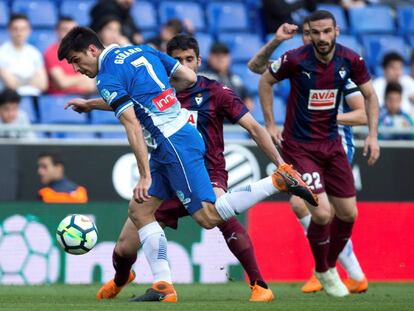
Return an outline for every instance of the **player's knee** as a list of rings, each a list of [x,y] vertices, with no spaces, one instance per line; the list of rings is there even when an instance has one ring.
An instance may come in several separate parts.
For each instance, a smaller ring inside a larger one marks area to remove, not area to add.
[[[316,214],[313,214],[312,217],[312,221],[316,223],[317,224],[321,225],[325,225],[329,223],[331,219],[330,212],[331,211],[320,211]]]

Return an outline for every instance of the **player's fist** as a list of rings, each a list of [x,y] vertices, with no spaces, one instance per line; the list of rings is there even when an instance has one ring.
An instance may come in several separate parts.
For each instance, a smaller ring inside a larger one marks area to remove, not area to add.
[[[290,39],[296,34],[298,30],[298,26],[293,24],[285,23],[278,28],[275,34],[276,39],[280,41],[282,41]]]
[[[79,113],[88,112],[92,110],[92,107],[89,106],[87,100],[80,98],[75,98],[68,101],[65,106],[64,109],[73,108],[71,109]]]
[[[149,200],[151,197],[148,192],[152,182],[152,180],[150,176],[146,177],[141,176],[141,177],[138,183],[134,189],[134,200],[138,203],[142,203]]]

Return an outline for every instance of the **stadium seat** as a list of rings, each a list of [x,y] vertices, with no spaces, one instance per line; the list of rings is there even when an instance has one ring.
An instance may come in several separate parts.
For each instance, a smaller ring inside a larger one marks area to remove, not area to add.
[[[91,9],[96,2],[95,0],[62,0],[60,8],[60,15],[72,17],[79,25],[84,26],[90,26],[90,17],[89,13]]]
[[[58,123],[67,124],[83,124],[87,123],[88,119],[86,114],[80,114],[70,109],[64,110],[65,105],[69,99],[74,98],[74,96],[62,96],[44,95],[39,97],[39,109],[40,119],[41,123],[52,124],[60,124]]]
[[[392,11],[390,7],[381,5],[374,6],[370,6],[359,8],[353,8],[349,9],[349,13],[351,32],[358,35],[362,34],[375,33],[388,33],[390,34],[395,32],[395,26],[392,14]]]
[[[27,115],[31,123],[36,123],[37,121],[37,117],[36,112],[33,105],[33,101],[32,97],[28,96],[25,96],[21,98],[20,105],[20,109],[24,111]]]
[[[167,2],[161,2],[159,6],[159,10],[160,23],[164,24],[173,18],[186,19],[190,20],[196,31],[205,30],[205,25],[204,14],[201,5],[197,3],[187,2],[165,1]]]
[[[262,40],[258,35],[247,33],[221,33],[218,37],[219,41],[227,44],[230,50],[233,62],[246,62],[260,49],[263,44]]]
[[[414,6],[401,6],[397,7],[397,16],[399,33],[403,35],[410,34],[414,33]]]
[[[286,115],[286,105],[284,101],[281,97],[275,96],[273,102],[273,108],[275,121],[277,125],[281,125],[284,124],[285,119]],[[264,124],[264,118],[262,108],[260,102],[259,96],[256,96],[254,101],[255,103],[254,110],[251,112],[253,116],[259,123]]]
[[[213,42],[213,39],[211,35],[207,33],[196,33],[195,36],[198,42],[200,51],[200,56],[206,61],[209,54],[210,48]]]
[[[35,46],[36,47],[43,53],[48,46],[56,42],[57,42],[57,36],[54,30],[42,29],[34,29],[31,34],[29,38],[29,43]]]
[[[329,4],[321,4],[317,6],[318,11],[319,10],[325,10],[331,12],[334,16],[341,33],[347,33],[349,29],[344,10],[343,10],[341,6],[337,5]]]
[[[2,29],[0,29],[0,45],[9,40],[9,35],[7,31],[8,30]]]
[[[359,54],[362,55],[363,49],[362,51],[362,47],[354,36],[350,35],[340,34],[337,38],[337,42],[353,50]]]
[[[9,19],[9,9],[8,4],[4,1],[0,1],[0,27],[7,27],[7,26]]]
[[[410,55],[410,51],[409,47],[405,44],[404,39],[400,37],[388,35],[366,35],[362,37],[363,44],[365,51],[365,55],[367,62],[372,70],[375,71],[375,68],[382,63],[383,56],[387,53],[392,51],[397,52],[408,62]]]
[[[112,111],[93,110],[90,114],[92,124],[120,124],[120,123],[118,119]]]
[[[157,14],[152,3],[147,1],[136,1],[131,10],[131,15],[138,27],[142,30],[156,30],[158,27],[157,18]]]
[[[232,72],[240,76],[245,86],[251,94],[256,95],[258,92],[258,84],[261,76],[250,71],[246,65],[247,64],[236,64],[232,66]]]
[[[21,13],[27,15],[31,23],[32,27],[43,27],[54,28],[57,22],[58,13],[54,2],[47,0],[15,0],[12,4],[12,12],[17,13]]]
[[[123,140],[127,141],[127,136],[125,132],[102,132],[99,136],[100,138],[105,139],[112,139]]]
[[[282,42],[279,46],[274,52],[271,57],[272,61],[277,59],[286,52],[290,50],[295,49],[303,45],[303,43],[301,35],[297,35],[292,38],[292,39]],[[269,40],[275,35],[270,35],[268,36]]]
[[[98,138],[96,137],[98,136],[94,133],[90,133],[74,132],[54,132],[50,134],[50,138],[65,139],[77,139],[75,140],[84,139],[89,139],[89,140]]]
[[[408,41],[412,49],[414,50],[414,33],[412,36],[411,34],[408,38]]]
[[[207,5],[207,15],[210,33],[218,33],[222,31],[231,31],[248,30],[249,26],[247,10],[244,4],[239,2],[212,2]]]

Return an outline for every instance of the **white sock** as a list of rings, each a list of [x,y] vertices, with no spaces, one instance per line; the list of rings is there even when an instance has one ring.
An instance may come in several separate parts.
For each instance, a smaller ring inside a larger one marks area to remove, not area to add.
[[[217,211],[223,220],[227,220],[232,217],[236,215],[244,212],[254,205],[256,203],[264,199],[273,194],[279,191],[274,187],[272,182],[272,178],[270,176],[249,185],[240,189],[233,190],[230,192],[226,193],[218,198],[215,205]]]
[[[309,214],[303,217],[298,219],[304,229],[305,233],[306,236],[311,220],[311,214]]]
[[[361,281],[363,280],[365,276],[361,268],[357,258],[353,250],[353,246],[350,238],[342,251],[339,255],[338,259],[341,265],[345,270],[350,278],[351,278],[357,281]]]
[[[153,222],[146,225],[137,231],[141,242],[143,251],[150,266],[154,279],[154,283],[160,281],[164,281],[172,284],[171,273],[167,257],[167,241],[163,230],[157,222]]]

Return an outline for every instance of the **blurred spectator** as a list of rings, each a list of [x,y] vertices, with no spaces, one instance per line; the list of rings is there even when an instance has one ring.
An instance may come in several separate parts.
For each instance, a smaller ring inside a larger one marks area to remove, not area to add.
[[[402,129],[406,128],[413,127],[414,125],[413,119],[402,109],[402,86],[397,82],[392,82],[387,84],[385,92],[385,102],[384,106],[381,110],[379,122],[379,126],[388,127],[396,129]],[[408,139],[414,139],[414,134],[381,134],[379,139],[391,139],[395,140]]]
[[[266,33],[274,33],[279,27],[281,25],[286,22],[292,23],[294,20],[292,14],[301,9],[305,9],[309,11],[314,11],[316,7],[317,0],[262,0],[262,9]]]
[[[224,43],[217,42],[212,45],[210,50],[210,54],[208,58],[206,68],[199,74],[205,76],[210,79],[216,80],[222,83],[234,91],[243,101],[248,109],[252,111],[254,106],[254,102],[248,91],[244,85],[241,77],[231,72],[230,68],[231,66],[231,58],[229,48]]]
[[[37,171],[43,186],[38,193],[41,200],[46,203],[87,203],[88,201],[87,189],[78,185],[65,177],[65,169],[63,160],[59,154],[55,153],[44,153],[38,156],[38,167]]]
[[[170,20],[165,24],[161,27],[159,35],[148,40],[147,43],[151,45],[155,48],[161,51],[166,52],[167,42],[177,35],[183,33],[187,33],[191,34],[193,31],[193,27],[190,20],[181,21],[180,19],[175,18]]]
[[[364,7],[365,6],[367,1],[365,0],[317,0],[318,4],[333,4],[342,6],[345,9],[360,7]],[[375,0],[373,1],[377,1],[379,0]]]
[[[122,34],[129,39],[127,40],[135,44],[140,44],[143,42],[143,38],[139,29],[134,22],[132,17],[130,14],[130,9],[134,4],[136,0],[100,0],[91,10],[90,14],[92,22],[91,23],[91,28],[94,29],[100,28],[97,25],[101,24],[102,19],[108,16],[116,16],[122,23]]]
[[[113,15],[109,15],[105,17],[99,22],[95,25],[96,29],[93,29],[98,35],[104,46],[108,46],[112,44],[117,44],[121,46],[125,46],[131,44],[127,37],[122,35],[122,26],[121,22],[118,17]]]
[[[31,27],[28,19],[25,15],[19,14],[15,14],[10,17],[8,27],[8,31],[10,35],[11,41],[6,42],[0,46],[0,80],[2,80],[6,87],[16,90],[22,96],[37,96],[47,89],[48,85],[47,76],[44,66],[42,55],[38,49],[26,42],[31,32]]]
[[[395,52],[390,52],[384,56],[382,65],[384,73],[384,76],[378,78],[373,81],[373,85],[379,99],[380,106],[384,106],[385,93],[385,89],[387,84],[393,82],[398,82],[402,87],[402,109],[408,113],[413,119],[414,115],[414,79],[407,75],[403,74],[404,64],[404,60],[401,55]]]
[[[0,125],[4,124],[13,125],[18,125],[23,127],[30,125],[29,119],[25,112],[19,109],[20,102],[21,98],[19,94],[15,91],[11,89],[5,88],[0,94]],[[20,138],[31,139],[35,138],[35,134],[30,131],[24,132],[12,130],[0,130],[0,138]]]
[[[62,16],[59,20],[56,29],[58,41],[47,48],[44,55],[45,64],[49,79],[49,88],[47,92],[54,95],[61,94],[89,94],[96,91],[95,80],[91,79],[86,76],[76,72],[72,66],[66,60],[58,61],[57,52],[60,42],[63,38],[73,27],[77,26],[77,23],[71,18]]]

